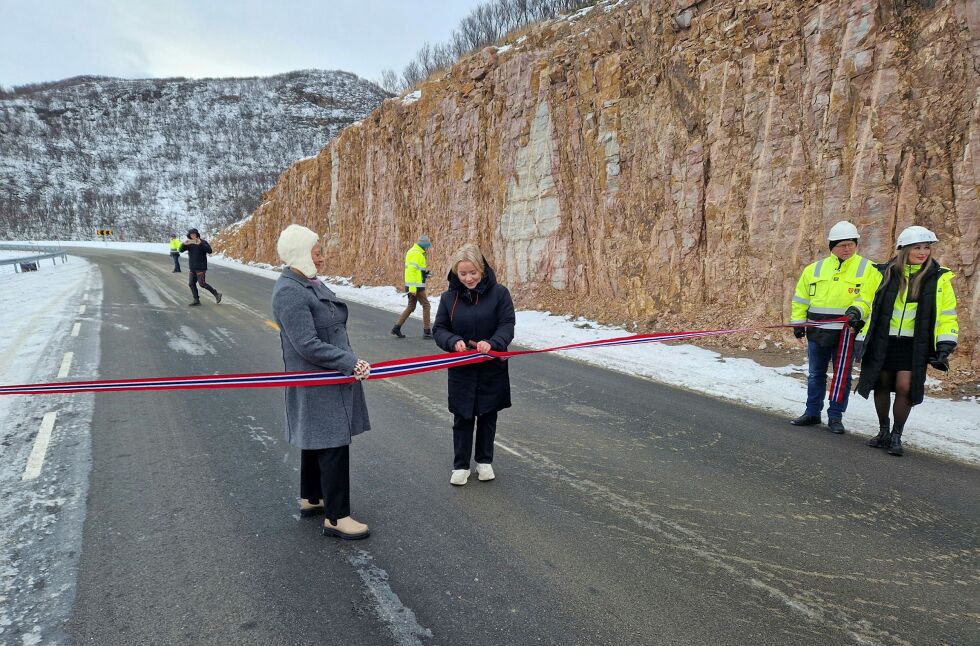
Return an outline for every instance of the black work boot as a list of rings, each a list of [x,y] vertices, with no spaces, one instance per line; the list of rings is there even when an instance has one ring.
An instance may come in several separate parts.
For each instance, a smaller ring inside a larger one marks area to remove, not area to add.
[[[201,304],[200,300],[199,299],[195,299],[194,301],[189,304],[189,306],[200,306]]]
[[[887,450],[888,454],[896,456],[903,456],[903,450],[901,440],[903,430],[901,427],[897,427],[892,430],[890,438],[890,443]]]
[[[396,325],[391,329],[391,334],[399,338],[405,338],[405,336],[401,331],[401,327],[400,325]]]
[[[844,434],[846,429],[842,423],[842,419],[830,419],[828,422],[828,426],[830,431],[835,434]]]
[[[222,295],[220,292],[216,292],[215,295],[216,303],[218,303],[220,304],[222,300]]]
[[[886,418],[885,420],[879,420],[879,434],[867,442],[867,446],[874,448],[887,448],[890,444],[890,420]]]
[[[432,339],[432,333],[431,329],[423,329],[423,339]]]
[[[804,414],[790,421],[791,424],[795,426],[809,426],[816,425],[821,423],[821,418],[818,414],[816,416]]]

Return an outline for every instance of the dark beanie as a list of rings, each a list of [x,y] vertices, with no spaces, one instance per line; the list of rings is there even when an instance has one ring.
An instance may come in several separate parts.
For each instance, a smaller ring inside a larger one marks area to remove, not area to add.
[[[832,252],[836,245],[842,242],[849,241],[853,242],[858,245],[858,239],[854,238],[849,239],[833,240],[829,241],[829,247]]]

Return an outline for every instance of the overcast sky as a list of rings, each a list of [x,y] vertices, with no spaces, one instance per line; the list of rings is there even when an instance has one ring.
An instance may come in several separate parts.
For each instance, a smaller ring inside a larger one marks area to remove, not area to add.
[[[160,0],[0,0],[0,85],[8,87],[87,74],[134,78],[183,76],[190,77],[263,76],[307,68],[346,70],[375,81],[385,67],[400,71],[424,42],[444,42],[461,19],[479,4],[477,0]]]

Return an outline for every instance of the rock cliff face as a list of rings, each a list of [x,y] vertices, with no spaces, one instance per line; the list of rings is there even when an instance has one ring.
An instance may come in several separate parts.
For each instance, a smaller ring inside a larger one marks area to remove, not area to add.
[[[827,254],[826,232],[835,221],[849,218],[862,230],[861,253],[876,260],[890,258],[898,231],[911,224],[924,224],[939,234],[938,257],[957,274],[963,369],[980,369],[976,352],[980,215],[980,6],[975,0],[623,0],[533,27],[506,46],[474,54],[404,99],[390,99],[362,122],[346,129],[314,158],[292,165],[250,218],[219,237],[223,252],[247,259],[276,263],[275,240],[281,228],[294,221],[324,232],[333,251],[333,271],[365,284],[401,284],[403,253],[421,232],[434,238],[430,262],[443,277],[449,254],[464,241],[478,241],[522,306],[636,324],[638,329],[736,325],[787,320],[792,289],[803,265]]]

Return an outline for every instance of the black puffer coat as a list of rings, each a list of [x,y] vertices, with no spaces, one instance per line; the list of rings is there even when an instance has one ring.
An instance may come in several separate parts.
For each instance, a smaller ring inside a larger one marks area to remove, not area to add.
[[[485,261],[484,276],[474,290],[467,289],[453,272],[449,274],[449,289],[442,294],[433,328],[433,336],[438,346],[448,352],[454,352],[457,341],[487,341],[495,351],[506,351],[513,338],[516,318],[512,299],[508,289],[496,282],[494,271]],[[508,361],[492,360],[486,362],[448,369],[448,388],[449,410],[454,414],[469,418],[511,407]]]
[[[934,334],[936,321],[936,290],[938,278],[948,270],[931,261],[926,270],[921,286],[913,335],[913,356],[910,397],[912,405],[919,405],[924,399],[924,387],[929,361],[935,354]],[[890,324],[899,287],[899,277],[893,277],[890,281],[880,286],[874,298],[865,343],[865,350],[861,363],[861,371],[857,391],[861,396],[868,398],[878,382],[887,353]],[[889,263],[874,266],[883,274]]]
[[[207,262],[207,255],[212,254],[212,248],[206,240],[201,239],[200,244],[190,244],[182,243],[179,249],[179,252],[187,251],[189,259],[189,269],[192,271],[207,271],[208,267]]]

